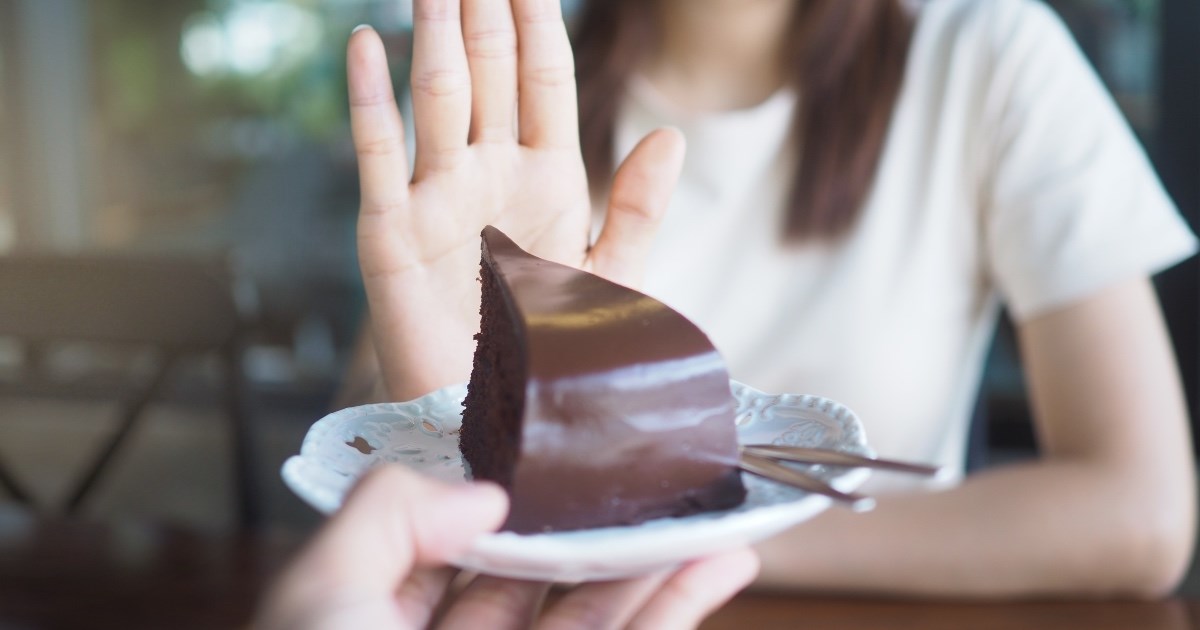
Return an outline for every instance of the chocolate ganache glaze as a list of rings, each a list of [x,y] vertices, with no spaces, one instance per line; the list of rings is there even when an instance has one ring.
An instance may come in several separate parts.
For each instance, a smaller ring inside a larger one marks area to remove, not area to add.
[[[510,494],[511,510],[503,529],[526,533],[639,523],[648,519],[730,508],[742,503],[746,494],[739,475],[733,399],[724,362],[704,333],[680,314],[644,294],[582,271],[532,256],[490,225],[482,232],[482,321],[464,413],[460,446],[473,478],[499,482]]]

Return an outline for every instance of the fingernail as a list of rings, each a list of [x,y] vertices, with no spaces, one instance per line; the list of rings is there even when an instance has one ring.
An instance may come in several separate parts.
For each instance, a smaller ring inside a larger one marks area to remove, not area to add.
[[[357,26],[352,30],[352,35],[362,30],[367,29],[372,29],[373,27],[368,24],[361,24]]]

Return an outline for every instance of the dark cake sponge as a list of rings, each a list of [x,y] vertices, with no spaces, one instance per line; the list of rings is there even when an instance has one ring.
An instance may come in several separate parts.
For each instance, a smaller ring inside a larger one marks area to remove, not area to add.
[[[739,471],[733,400],[724,362],[705,334],[686,318],[653,298],[583,271],[531,256],[496,228],[482,230],[481,322],[459,444],[473,478],[496,481],[508,491],[512,508],[503,529],[526,533],[633,524],[654,518],[736,507],[745,499]]]

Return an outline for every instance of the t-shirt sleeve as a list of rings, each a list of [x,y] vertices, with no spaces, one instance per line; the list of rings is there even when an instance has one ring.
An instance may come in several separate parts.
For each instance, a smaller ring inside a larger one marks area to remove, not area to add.
[[[1197,241],[1178,213],[1126,122],[1059,18],[1043,4],[1026,0],[1006,0],[992,3],[994,14],[988,21],[993,54],[981,121],[988,140],[984,153],[984,229],[989,269],[1013,316],[1020,321],[1089,296],[1120,280],[1153,274],[1195,253]]]

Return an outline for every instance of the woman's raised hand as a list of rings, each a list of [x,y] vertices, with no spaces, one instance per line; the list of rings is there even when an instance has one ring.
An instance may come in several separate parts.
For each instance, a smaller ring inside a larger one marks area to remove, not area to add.
[[[372,29],[358,29],[351,37],[347,56],[352,131],[359,162],[361,205],[358,227],[359,259],[370,304],[376,349],[391,397],[405,400],[467,377],[478,323],[480,231],[493,224],[535,255],[592,271],[624,284],[638,284],[654,233],[666,208],[683,160],[683,140],[676,130],[660,130],[644,138],[616,172],[603,231],[589,250],[591,201],[580,151],[572,54],[558,0],[417,0],[414,4],[414,47],[411,77],[416,153],[411,179],[401,119],[395,100],[382,41]]]

